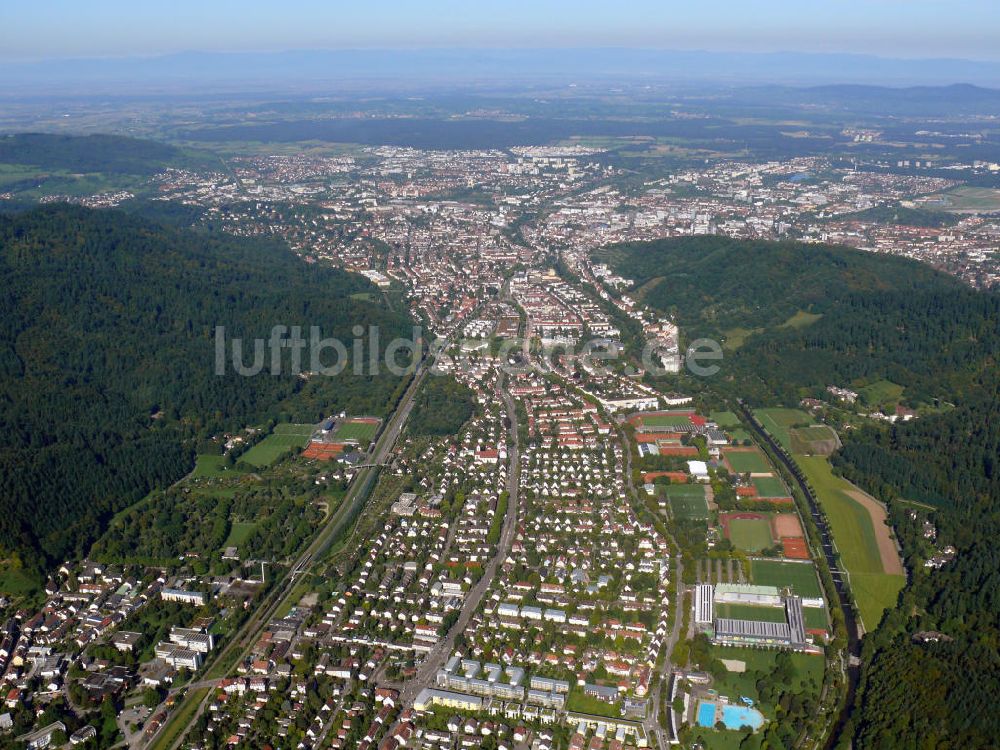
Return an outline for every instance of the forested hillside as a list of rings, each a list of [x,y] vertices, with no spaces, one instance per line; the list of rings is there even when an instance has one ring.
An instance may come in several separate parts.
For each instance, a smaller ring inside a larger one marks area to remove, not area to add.
[[[796,403],[802,396],[815,395],[831,383],[844,386],[884,378],[906,386],[906,398],[914,404],[953,396],[975,387],[994,369],[996,352],[1000,350],[1000,296],[973,291],[951,277],[912,260],[828,246],[738,240],[708,236],[619,245],[598,252],[598,259],[606,260],[622,275],[634,281],[635,293],[646,303],[675,317],[687,342],[703,336],[721,339],[726,353],[721,372],[712,385],[755,403]]]
[[[94,172],[147,175],[176,164],[183,159],[183,152],[176,147],[152,141],[112,135],[97,134],[86,136],[60,135],[41,133],[22,133],[0,136],[0,163],[29,165],[49,169],[62,169],[78,172]]]
[[[306,422],[343,409],[360,413],[383,413],[401,385],[397,377],[353,375],[350,367],[336,377],[299,378],[286,364],[280,375],[238,376],[229,365],[224,376],[215,375],[214,328],[225,325],[227,336],[245,338],[244,362],[251,364],[254,338],[267,339],[273,325],[321,326],[323,336],[337,336],[350,343],[353,325],[379,325],[384,340],[408,332],[408,321],[372,296],[373,303],[350,295],[375,291],[366,279],[331,269],[306,265],[278,242],[246,240],[167,228],[124,213],[54,205],[0,220],[0,513],[0,556],[9,564],[51,563],[85,551],[111,515],[158,487],[174,482],[192,468],[193,444],[202,436],[275,418]]]
[[[704,237],[616,246],[597,253],[621,274],[635,281],[635,291],[646,303],[675,315],[687,340],[702,334],[741,339],[727,347],[721,374],[700,384],[720,395],[745,397],[753,403],[796,405],[804,395],[819,395],[827,385],[857,386],[887,380],[905,388],[906,399],[916,405],[940,398],[954,408],[929,412],[910,422],[874,423],[843,433],[844,445],[831,459],[839,472],[888,503],[895,532],[903,548],[910,579],[899,604],[864,641],[861,689],[842,745],[869,750],[949,747],[996,748],[1000,722],[995,709],[1000,685],[1000,497],[1000,295],[968,289],[946,275],[907,260],[837,248]],[[948,544],[956,547],[956,558],[939,569],[925,568],[924,561]],[[938,536],[933,542],[924,535],[924,519],[934,524]]]
[[[671,313],[682,328],[692,329],[691,336],[721,334],[735,327],[750,329],[780,325],[801,310],[819,314],[835,308],[847,295],[961,287],[959,282],[911,260],[862,252],[839,247],[788,242],[744,241],[718,236],[697,236],[613,245],[597,252],[599,259],[606,260],[620,273],[634,282],[646,304]]]
[[[897,536],[902,544],[911,574],[911,584],[904,590],[900,608],[889,613],[876,633],[865,642],[865,672],[854,718],[856,747],[868,750],[921,747],[994,748],[1000,733],[1000,716],[994,709],[1000,694],[1000,554],[1000,434],[1000,374],[991,382],[992,394],[975,393],[950,412],[884,428],[871,428],[850,436],[835,461],[846,476],[890,503]],[[938,509],[929,516],[937,530],[936,549],[951,544],[958,550],[956,560],[939,570],[926,569],[922,563],[935,551],[901,499],[930,503]],[[921,642],[921,632],[942,633],[929,642]]]

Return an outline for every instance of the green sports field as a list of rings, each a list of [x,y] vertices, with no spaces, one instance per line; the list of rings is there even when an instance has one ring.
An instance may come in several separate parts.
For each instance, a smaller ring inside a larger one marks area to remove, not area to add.
[[[679,484],[666,486],[665,490],[674,518],[684,521],[707,521],[709,516],[704,487],[700,485],[687,485]]]
[[[729,521],[729,537],[733,545],[739,549],[749,552],[757,552],[770,547],[774,544],[771,534],[770,522],[766,518],[762,519],[733,519]]]
[[[791,496],[779,478],[773,476],[769,477],[754,477],[751,482],[756,489],[759,498],[765,499],[772,498],[785,498]]]
[[[792,451],[789,428],[795,425],[812,425],[814,421],[810,415],[798,409],[782,408],[764,408],[755,410],[754,414],[767,431],[784,446],[786,450]]]
[[[308,439],[316,429],[314,425],[308,424],[284,423],[278,423],[272,433],[276,435],[297,436]]]
[[[786,614],[783,607],[774,607],[724,603],[716,605],[715,610],[716,616],[722,618],[746,620],[754,620],[766,622],[787,622]]]
[[[805,607],[803,610],[803,617],[805,625],[807,629],[824,629],[829,630],[830,626],[826,608],[817,608]]]
[[[658,414],[656,415],[643,415],[641,418],[642,423],[650,427],[666,427],[682,425],[687,425],[691,423],[687,414]]]
[[[771,471],[771,468],[764,457],[757,449],[751,450],[734,451],[730,450],[724,450],[723,453],[727,463],[731,466],[733,471],[737,473],[767,473]]]
[[[809,598],[813,598],[822,596],[821,589],[814,566],[811,562],[788,562],[777,560],[752,559],[751,564],[751,577],[755,585],[774,586],[779,588],[791,587],[796,594]]]
[[[720,427],[724,429],[739,427],[741,423],[737,415],[730,411],[717,411],[715,412],[711,412],[709,417],[711,421],[713,421]]]
[[[259,468],[269,466],[282,454],[294,448],[302,448],[307,444],[313,429],[312,425],[279,424],[275,428],[274,432],[248,450],[239,459]]]
[[[360,422],[355,422],[347,420],[338,424],[334,432],[334,440],[356,440],[360,442],[370,442],[374,436],[378,428],[378,423]]]
[[[905,583],[904,575],[885,574],[871,517],[865,508],[845,492],[853,487],[845,480],[834,475],[827,459],[820,456],[795,456],[796,460],[815,490],[828,518],[842,564],[850,575],[850,585],[866,628],[872,630],[881,619],[884,609],[894,607],[899,592]]]
[[[191,476],[198,479],[213,478],[238,475],[240,472],[233,467],[225,468],[224,457],[220,455],[197,455],[195,468]]]

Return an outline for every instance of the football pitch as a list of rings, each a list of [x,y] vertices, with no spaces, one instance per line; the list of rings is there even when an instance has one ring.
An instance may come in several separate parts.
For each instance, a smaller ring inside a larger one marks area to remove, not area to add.
[[[796,594],[804,597],[813,598],[821,596],[821,589],[813,563],[797,563],[772,560],[752,559],[751,564],[751,576],[754,584],[781,588],[790,586]]]
[[[374,436],[378,428],[378,423],[347,420],[339,423],[334,432],[334,439],[343,441],[354,440],[361,442],[370,442]]]
[[[260,468],[270,466],[281,455],[291,449],[304,447],[308,441],[313,429],[312,425],[278,424],[272,433],[251,448],[239,458],[244,462]]]
[[[752,479],[752,483],[757,492],[757,497],[762,499],[775,498],[785,498],[791,496],[780,479],[776,477],[772,476],[770,477],[756,477]]]
[[[644,425],[651,427],[665,427],[683,425],[687,425],[691,423],[687,414],[656,414],[654,415],[645,415],[641,416],[641,420]]]
[[[769,473],[771,469],[764,457],[757,449],[753,450],[743,450],[737,451],[731,450],[727,450],[723,452],[726,461],[735,473]]]
[[[743,519],[737,518],[729,521],[729,538],[733,545],[739,549],[750,552],[756,552],[771,547],[774,543],[771,535],[770,522],[767,518],[757,519]]]
[[[673,516],[678,520],[685,521],[708,521],[708,508],[704,488],[700,485],[669,485],[665,489]]]
[[[274,427],[273,433],[277,435],[289,435],[300,436],[304,438],[309,438],[315,430],[315,426],[310,424],[280,423]]]
[[[716,412],[711,412],[709,418],[717,424],[722,429],[739,427],[741,423],[737,415],[730,411],[720,411]]]

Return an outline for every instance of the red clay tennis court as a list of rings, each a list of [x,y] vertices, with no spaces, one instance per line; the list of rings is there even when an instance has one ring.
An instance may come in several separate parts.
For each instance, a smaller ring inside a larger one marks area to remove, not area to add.
[[[791,538],[787,537],[781,539],[784,558],[790,559],[809,560],[810,556],[806,541],[802,538]]]
[[[775,538],[802,538],[804,535],[798,516],[793,513],[779,513],[772,517],[772,523]]]
[[[331,460],[335,458],[345,450],[346,446],[344,443],[326,443],[313,441],[304,449],[301,455],[306,458],[321,460]]]

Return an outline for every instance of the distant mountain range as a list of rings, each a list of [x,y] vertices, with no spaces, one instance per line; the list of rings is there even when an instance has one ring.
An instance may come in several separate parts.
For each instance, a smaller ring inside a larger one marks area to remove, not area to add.
[[[964,83],[1000,87],[1000,62],[947,59],[898,59],[856,54],[746,53],[611,48],[573,49],[511,49],[331,50],[248,53],[189,52],[153,57],[66,59],[0,65],[0,93],[33,96],[52,94],[124,94],[232,90],[325,90],[363,86],[394,88],[477,83],[499,85],[530,82],[645,81],[688,83],[775,83],[801,85],[860,83],[900,86]]]

